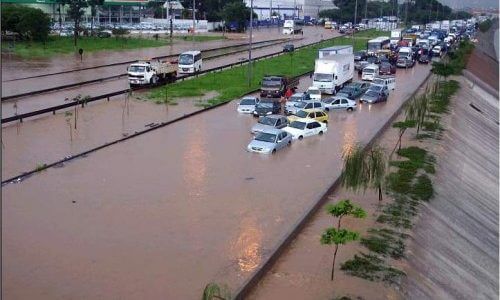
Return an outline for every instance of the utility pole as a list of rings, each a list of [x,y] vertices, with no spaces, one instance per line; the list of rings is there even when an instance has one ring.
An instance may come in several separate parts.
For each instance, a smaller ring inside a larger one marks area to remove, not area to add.
[[[172,8],[172,0],[170,0],[169,3],[169,8],[168,15],[170,19],[169,21],[170,25],[170,41],[172,41],[173,33],[173,25]]]
[[[368,0],[365,0],[365,5],[364,18],[367,19],[367,6]]]
[[[193,0],[193,8],[192,12],[193,18],[193,28],[192,32],[193,36],[192,34],[193,45],[194,47],[195,39],[195,34],[196,18],[195,14],[196,8],[195,9],[196,5],[196,0]]]
[[[357,23],[356,24],[357,16],[358,0],[356,0],[355,3],[355,11],[353,24],[352,29],[352,37],[353,49],[354,47],[354,30],[355,32],[354,28]]]
[[[251,10],[250,11],[250,21],[249,40],[249,49],[248,68],[248,84],[249,88],[251,86],[252,78],[252,42],[253,22],[253,0],[251,0],[250,5]]]

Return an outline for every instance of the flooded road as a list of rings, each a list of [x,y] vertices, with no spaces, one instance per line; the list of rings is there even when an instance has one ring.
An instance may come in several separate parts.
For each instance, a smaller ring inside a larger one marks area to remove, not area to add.
[[[125,76],[118,79],[105,81],[73,88],[16,99],[2,102],[2,119],[14,115],[33,111],[65,103],[65,99],[71,99],[79,95],[88,96],[96,96],[115,91],[127,89],[129,84]],[[247,53],[243,52],[224,56],[204,61],[203,68],[207,69],[239,61],[248,57]],[[252,51],[254,57],[260,56],[279,51],[283,48],[281,44]],[[297,45],[301,45],[318,41],[322,38],[318,32],[307,39],[300,40],[293,42]],[[36,78],[39,81],[38,86],[43,85],[45,81],[50,81],[50,78]],[[79,72],[74,76],[84,76],[84,73]],[[82,77],[81,80],[88,80],[88,77]],[[337,33],[331,33],[332,37],[338,35]],[[123,66],[118,66],[115,68],[123,68]]]
[[[461,88],[454,100],[450,117],[446,125],[437,160],[438,164],[435,180],[435,198],[421,209],[420,217],[414,229],[409,247],[409,262],[408,275],[405,284],[406,297],[412,299],[498,299],[499,243],[498,238],[499,214],[499,203],[498,178],[499,158],[498,100],[491,96],[489,102],[485,97],[470,90],[466,82],[462,81]],[[483,112],[479,112],[470,107],[470,102]]]
[[[409,70],[398,70],[397,87],[385,104],[363,105],[354,113],[330,112],[329,133],[300,141],[274,156],[261,156],[246,152],[245,148],[251,137],[249,130],[256,119],[236,113],[236,104],[232,103],[94,153],[88,157],[68,163],[65,167],[49,169],[18,184],[11,184],[3,187],[3,295],[7,298],[115,298],[130,299],[139,298],[198,299],[207,283],[213,281],[228,284],[233,291],[249,276],[301,215],[324,191],[340,173],[342,148],[357,142],[367,142],[387,119],[416,88],[429,72],[430,66],[418,66]]]

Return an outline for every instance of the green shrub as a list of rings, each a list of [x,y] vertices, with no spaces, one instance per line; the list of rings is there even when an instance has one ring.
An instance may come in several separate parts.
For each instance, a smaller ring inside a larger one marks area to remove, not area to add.
[[[410,193],[416,197],[417,199],[427,201],[432,197],[434,192],[432,184],[432,182],[427,175],[423,174],[423,175],[418,176],[417,181],[410,191]]]

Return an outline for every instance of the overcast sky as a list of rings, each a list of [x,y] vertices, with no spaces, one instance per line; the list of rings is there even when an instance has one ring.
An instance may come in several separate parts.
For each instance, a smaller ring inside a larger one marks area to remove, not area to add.
[[[488,8],[492,7],[497,9],[499,5],[498,0],[439,0],[440,2],[453,8],[472,7]]]

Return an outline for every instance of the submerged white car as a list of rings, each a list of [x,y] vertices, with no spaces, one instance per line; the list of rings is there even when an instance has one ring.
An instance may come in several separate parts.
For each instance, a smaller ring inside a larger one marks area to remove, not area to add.
[[[255,97],[246,97],[240,100],[237,110],[240,113],[245,113],[252,114],[255,110],[255,105],[259,103],[259,99]]]
[[[277,151],[291,145],[292,141],[292,138],[290,134],[282,130],[278,129],[266,129],[265,131],[259,132],[249,144],[246,151],[267,154],[273,154]]]
[[[321,92],[319,88],[314,86],[312,86],[308,88],[307,92],[309,95],[311,100],[320,101],[321,101]]]
[[[313,119],[306,118],[302,118],[294,121],[290,123],[287,127],[283,128],[283,130],[291,134],[294,140],[298,139],[300,140],[306,137],[317,135],[321,135],[327,131],[327,124],[317,121]]]

